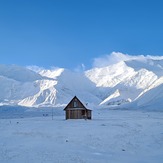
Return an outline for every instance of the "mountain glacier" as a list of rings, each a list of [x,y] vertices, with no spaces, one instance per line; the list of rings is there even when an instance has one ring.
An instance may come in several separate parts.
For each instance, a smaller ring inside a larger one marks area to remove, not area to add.
[[[123,59],[119,59],[112,63],[108,61],[108,65],[104,65],[99,67],[97,66],[89,70],[81,72],[77,72],[61,68],[54,68],[48,69],[33,67],[22,67],[14,65],[0,65],[0,105],[18,105],[30,107],[50,107],[65,106],[71,99],[75,95],[79,97],[87,106],[92,108],[96,107],[105,108],[136,108],[159,109],[163,109],[163,57],[152,57],[132,57],[121,54],[113,53],[112,56],[121,58],[123,55]]]

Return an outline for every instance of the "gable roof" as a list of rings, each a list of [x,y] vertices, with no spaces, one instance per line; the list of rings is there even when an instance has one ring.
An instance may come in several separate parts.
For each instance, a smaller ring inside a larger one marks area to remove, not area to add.
[[[87,110],[91,110],[89,109],[87,109],[79,99],[75,96],[74,97],[67,105],[64,109],[65,110],[69,108],[82,108]],[[78,102],[80,105],[80,107],[71,107],[69,106],[73,106],[74,101],[78,101]]]

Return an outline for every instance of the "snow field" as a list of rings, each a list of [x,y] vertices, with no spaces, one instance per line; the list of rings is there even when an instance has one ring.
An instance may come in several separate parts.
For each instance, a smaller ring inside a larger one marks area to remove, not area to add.
[[[163,112],[151,112],[115,110],[97,110],[93,112],[93,120],[64,120],[64,115],[62,114],[56,116],[55,115],[53,121],[51,116],[39,117],[29,117],[10,119],[12,118],[4,119],[0,119],[0,162],[5,163],[32,163],[30,162],[39,163],[88,163],[124,163],[128,162],[151,163],[162,163],[163,159]]]

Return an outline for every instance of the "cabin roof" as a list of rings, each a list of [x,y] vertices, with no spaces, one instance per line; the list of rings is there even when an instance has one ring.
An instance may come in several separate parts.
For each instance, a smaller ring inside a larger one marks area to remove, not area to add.
[[[91,112],[91,110],[86,108],[82,102],[75,96],[74,97],[67,105],[64,109],[65,110],[90,110]],[[75,101],[76,100],[80,103],[81,107],[69,107],[73,101]]]

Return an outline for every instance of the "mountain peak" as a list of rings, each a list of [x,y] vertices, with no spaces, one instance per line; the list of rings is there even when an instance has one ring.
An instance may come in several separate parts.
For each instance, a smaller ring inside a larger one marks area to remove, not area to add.
[[[91,69],[84,72],[75,72],[67,69],[61,68],[55,68],[47,69],[36,67],[30,67],[26,68],[14,65],[0,65],[0,87],[1,91],[0,96],[0,101],[1,105],[6,104],[41,107],[39,106],[63,106],[67,104],[71,98],[77,95],[83,101],[89,105],[96,107],[100,105],[100,107],[109,107],[114,105],[118,108],[122,106],[125,107],[133,107],[136,101],[136,107],[146,106],[147,108],[150,107],[146,104],[150,101],[150,105],[157,104],[153,101],[157,101],[158,103],[163,105],[163,102],[159,100],[163,97],[159,90],[162,90],[163,80],[162,81],[163,73],[163,60],[154,58],[147,58],[143,56],[128,56],[118,53],[114,53],[110,56],[113,57],[115,62],[108,62],[108,59],[106,65],[101,67],[95,67]],[[150,96],[154,98],[156,100],[151,100]],[[118,55],[121,58],[117,59]],[[155,93],[155,96],[150,94]]]
[[[37,72],[36,74],[35,72],[28,69],[27,68],[15,65],[0,65],[0,76],[4,76],[4,77],[12,79],[17,81],[24,82],[29,82],[42,79],[41,74],[40,76]]]

